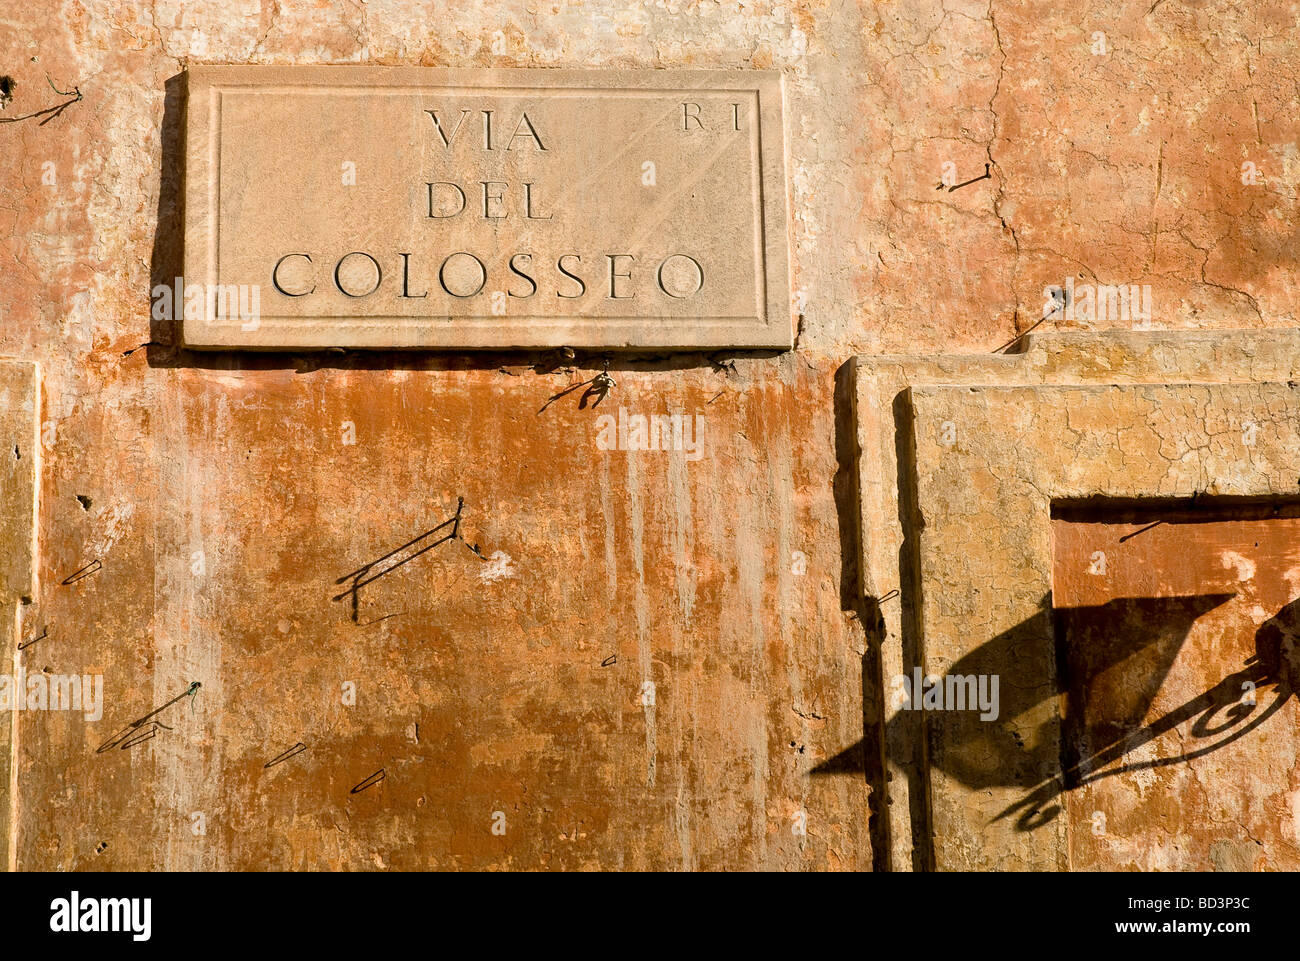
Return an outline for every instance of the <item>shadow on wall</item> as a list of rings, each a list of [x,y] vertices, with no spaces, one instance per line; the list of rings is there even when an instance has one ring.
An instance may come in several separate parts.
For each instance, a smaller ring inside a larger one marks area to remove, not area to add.
[[[813,768],[811,774],[846,774],[864,777],[870,789],[868,826],[872,847],[873,870],[884,870],[888,862],[888,833],[884,807],[886,792],[882,690],[880,645],[884,635],[884,624],[878,603],[873,599],[864,598],[860,589],[859,559],[861,555],[858,530],[858,465],[860,460],[853,403],[855,392],[853,364],[848,361],[836,370],[834,394],[836,473],[832,484],[839,531],[840,569],[840,608],[857,618],[865,633],[865,648],[861,662],[862,739],[846,751]]]
[[[1060,770],[1019,802],[999,815],[999,819],[1020,812],[1017,824],[1021,830],[1032,830],[1053,817],[1057,810],[1043,808],[1063,792],[1118,774],[1185,763],[1219,749],[1255,730],[1286,703],[1300,682],[1300,599],[1294,600],[1258,628],[1254,639],[1255,651],[1240,668],[1209,689],[1144,726],[1142,722],[1193,622],[1203,613],[1234,595],[1207,595],[1196,597],[1116,600],[1102,606],[1056,610],[1058,650],[1064,638],[1084,640],[1057,654],[1066,666],[1064,687],[1067,709],[1062,733]],[[1124,756],[1189,721],[1196,746],[1175,756],[1123,763]],[[1096,710],[1098,676],[1110,666],[1131,657],[1123,672],[1142,681],[1116,698],[1117,690],[1106,691],[1104,714]],[[1257,699],[1243,697],[1243,691],[1273,687],[1272,701],[1263,707]],[[1138,636],[1136,644],[1115,643],[1110,639],[1132,637],[1135,621],[1152,626],[1150,632]]]
[[[1300,599],[1293,600],[1256,630],[1254,654],[1237,670],[1206,691],[1148,724],[1142,722],[1196,619],[1235,595],[1212,594],[1169,598],[1122,598],[1097,606],[1050,610],[1046,605],[1038,614],[992,639],[952,665],[947,676],[1001,676],[997,718],[982,721],[979,708],[925,712],[931,764],[971,789],[1014,786],[1028,791],[1020,801],[1001,812],[995,820],[1016,816],[1018,829],[1030,832],[1050,822],[1061,810],[1054,801],[1065,792],[1116,774],[1185,763],[1217,750],[1255,730],[1280,709],[1300,685]],[[1194,747],[1175,756],[1124,763],[1125,756],[1190,720]],[[1015,720],[1054,696],[1065,698],[1064,720],[1046,722],[1027,737]],[[815,774],[842,771],[863,753],[859,743],[813,769]],[[923,712],[899,710],[888,720],[888,729],[911,724]],[[1033,656],[1044,637],[1056,637],[1055,659]],[[1103,675],[1121,662],[1127,684],[1107,686]],[[1242,698],[1251,685],[1256,689],[1273,688],[1270,702]],[[1055,679],[1033,668],[1055,660]],[[1065,638],[1087,639],[1089,643],[1063,644]]]

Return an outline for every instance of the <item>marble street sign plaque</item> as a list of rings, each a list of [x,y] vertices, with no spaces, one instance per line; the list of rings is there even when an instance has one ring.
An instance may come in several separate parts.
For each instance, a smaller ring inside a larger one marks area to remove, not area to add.
[[[184,279],[175,289],[187,346],[254,349],[351,348],[788,348],[792,345],[782,84],[779,72],[760,71],[604,71],[325,66],[209,66],[191,68],[187,80]]]

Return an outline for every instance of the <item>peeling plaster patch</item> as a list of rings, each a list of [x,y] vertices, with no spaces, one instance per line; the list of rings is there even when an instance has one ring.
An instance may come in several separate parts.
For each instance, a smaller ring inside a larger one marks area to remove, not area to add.
[[[806,165],[797,162],[792,173],[792,188],[796,203],[795,220],[802,225],[804,238],[807,243],[814,245],[822,229],[811,211],[812,201],[815,195],[814,185],[818,180]]]
[[[697,867],[692,845],[691,812],[690,802],[682,796],[685,789],[685,781],[680,781],[675,805],[674,816],[675,831],[678,842],[681,859],[681,869],[685,871],[696,871]]]
[[[1300,567],[1290,567],[1282,575],[1283,580],[1287,583],[1293,595],[1300,596]]]
[[[671,540],[676,577],[675,581],[684,623],[690,625],[696,598],[696,571],[691,559],[694,554],[694,530],[691,495],[688,482],[685,455],[680,451],[672,451],[668,459],[668,477],[670,496],[673,507]]]
[[[606,459],[605,468],[600,474],[600,490],[602,514],[605,520],[604,549],[605,569],[609,599],[612,603],[617,597],[617,567],[616,532],[609,472],[609,460]]]
[[[1229,550],[1222,553],[1221,558],[1222,565],[1226,569],[1235,569],[1238,580],[1243,582],[1252,580],[1256,573],[1256,564],[1237,552]]]
[[[64,340],[73,349],[88,351],[93,344],[95,299],[93,291],[85,290],[71,296],[64,326]]]
[[[482,582],[490,584],[505,579],[516,577],[517,571],[513,564],[511,557],[506,552],[498,550],[491,555],[486,565],[481,569],[479,577]]]
[[[91,553],[102,558],[107,556],[115,545],[124,535],[135,512],[135,505],[128,501],[121,501],[113,505],[104,516],[104,528],[102,533],[96,538],[91,547]]]
[[[638,660],[641,671],[641,682],[638,696],[645,714],[645,739],[647,763],[646,788],[654,788],[657,764],[656,700],[653,687],[646,691],[645,684],[653,685],[653,661],[649,638],[649,604],[646,585],[644,559],[644,532],[645,522],[637,457],[628,457],[627,461],[628,483],[628,510],[631,516],[632,542],[631,546],[637,577],[635,596]]]

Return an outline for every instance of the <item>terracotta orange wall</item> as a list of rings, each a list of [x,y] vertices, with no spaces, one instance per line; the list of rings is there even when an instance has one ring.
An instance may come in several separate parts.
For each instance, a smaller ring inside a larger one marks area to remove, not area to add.
[[[1047,283],[1151,284],[1156,327],[1296,326],[1296,18],[1286,3],[1100,5],[1081,11],[1053,3],[595,3],[35,2],[0,16],[1,72],[17,81],[5,118],[61,102],[48,83],[83,95],[52,120],[0,125],[0,353],[39,360],[45,376],[40,594],[22,610],[24,635],[49,634],[20,656],[25,670],[104,674],[106,707],[98,723],[53,712],[18,718],[14,862],[24,868],[871,868],[876,761],[868,757],[811,770],[875,731],[875,686],[862,665],[872,643],[854,599],[851,435],[841,367],[855,352],[991,351],[1040,318]],[[793,271],[802,328],[796,350],[780,356],[614,358],[615,389],[596,412],[569,396],[538,413],[550,396],[602,368],[598,353],[555,368],[553,356],[195,355],[175,349],[168,324],[150,321],[149,289],[179,272],[180,74],[192,63],[773,67],[786,72]],[[705,416],[704,457],[599,451],[594,416],[620,407],[646,414],[683,410]],[[356,623],[335,580],[444,521],[464,497],[463,530],[504,576],[456,543],[441,545],[362,590]],[[158,716],[170,728],[129,751],[94,752],[114,732],[197,682],[201,691]],[[992,174],[957,191],[935,190],[950,160],[960,180]],[[96,558],[103,567],[69,587],[59,581]],[[268,770],[264,763],[301,740],[308,750]],[[1256,163],[1263,181],[1243,185],[1242,162]],[[350,789],[381,768],[385,779],[356,795]],[[356,682],[356,705],[342,704],[342,682]]]

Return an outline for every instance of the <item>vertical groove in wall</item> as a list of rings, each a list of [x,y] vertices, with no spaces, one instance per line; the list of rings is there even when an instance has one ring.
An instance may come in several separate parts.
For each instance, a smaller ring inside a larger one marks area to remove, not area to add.
[[[19,808],[18,771],[19,719],[20,715],[15,702],[10,711],[10,740],[8,756],[9,823],[3,840],[6,847],[5,858],[7,870],[11,872],[17,871]],[[11,628],[10,632],[12,645],[11,676],[17,679],[22,656],[19,646],[21,642],[21,603],[16,599],[11,599],[7,602],[13,606],[7,619]]]
[[[898,394],[894,401],[896,432],[895,439],[898,470],[898,512],[903,538],[899,556],[902,654],[904,670],[910,665],[920,666],[924,676],[923,644],[919,614],[922,601],[918,541],[922,520],[917,499],[918,479],[914,429],[915,421],[910,388]],[[905,711],[898,715],[906,719],[904,736],[911,750],[898,756],[910,756],[908,767],[912,849],[912,869],[918,871],[934,871],[930,801],[927,729],[923,711]]]
[[[864,652],[861,669],[863,711],[862,744],[864,773],[870,790],[867,813],[873,871],[895,871],[894,840],[897,833],[891,824],[889,756],[886,747],[885,657],[884,646],[889,637],[871,576],[866,554],[868,541],[866,510],[875,508],[864,489],[862,469],[865,421],[871,414],[859,407],[859,366],[856,358],[838,368],[835,379],[836,453],[837,463],[848,473],[848,501],[842,506],[837,502],[842,527],[850,528],[850,537],[841,539],[841,562],[842,594],[851,590],[852,598],[842,598],[842,606],[849,605],[856,613],[863,630]]]

